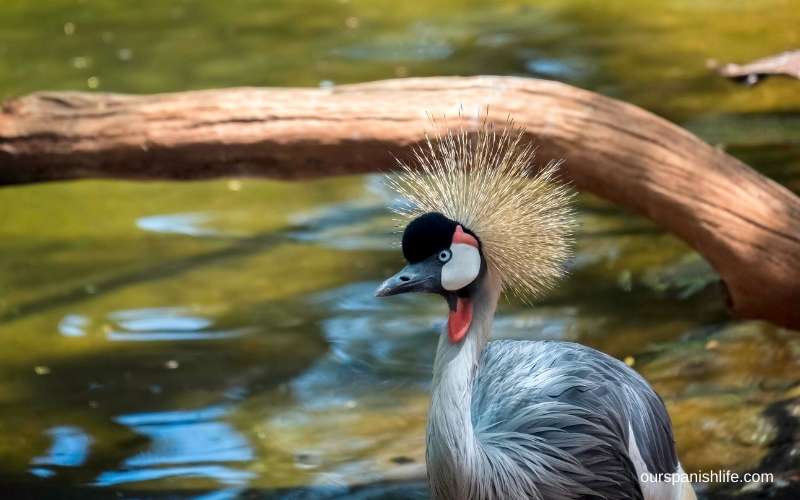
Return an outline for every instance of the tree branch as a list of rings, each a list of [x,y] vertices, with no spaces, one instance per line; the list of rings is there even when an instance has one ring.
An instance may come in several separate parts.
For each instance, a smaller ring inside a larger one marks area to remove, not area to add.
[[[73,92],[39,93],[6,102],[0,113],[0,185],[93,177],[144,179],[196,179],[226,176],[259,176],[293,179],[391,170],[395,165],[394,157],[407,158],[410,146],[420,143],[430,126],[428,116],[448,116],[448,127],[477,127],[488,106],[488,120],[503,124],[510,115],[539,146],[540,159],[567,158],[563,174],[579,188],[641,213],[685,240],[711,263],[726,284],[731,311],[739,317],[764,319],[800,330],[800,197],[676,126],[638,107],[559,83],[511,77],[454,77],[393,80],[323,89],[279,88],[242,88],[141,96]]]

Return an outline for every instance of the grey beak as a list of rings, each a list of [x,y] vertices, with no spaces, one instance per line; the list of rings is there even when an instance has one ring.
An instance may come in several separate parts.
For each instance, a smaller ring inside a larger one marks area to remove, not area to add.
[[[375,292],[375,297],[385,297],[404,293],[417,292],[437,292],[440,288],[440,280],[441,266],[437,265],[429,259],[429,260],[407,265],[399,272],[382,283]]]

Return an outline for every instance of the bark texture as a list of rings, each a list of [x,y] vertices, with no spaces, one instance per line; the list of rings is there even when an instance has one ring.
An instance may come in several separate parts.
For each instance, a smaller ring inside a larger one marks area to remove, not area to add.
[[[638,107],[560,83],[512,77],[447,77],[392,80],[322,89],[288,88],[242,88],[141,96],[73,92],[39,93],[6,102],[0,113],[0,185],[93,177],[144,179],[196,179],[226,176],[258,176],[291,179],[392,170],[396,157],[404,158],[430,128],[429,116],[448,116],[448,127],[477,127],[488,106],[488,119],[503,124],[510,115],[538,146],[539,159],[566,158],[563,175],[579,189],[591,192],[647,216],[686,241],[706,258],[723,278],[731,311],[738,317],[763,319],[800,330],[800,197],[684,130]]]

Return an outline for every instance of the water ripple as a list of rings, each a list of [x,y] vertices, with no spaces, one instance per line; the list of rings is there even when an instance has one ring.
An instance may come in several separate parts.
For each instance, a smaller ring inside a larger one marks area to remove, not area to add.
[[[188,341],[232,339],[252,333],[253,328],[213,329],[214,323],[211,319],[201,315],[187,308],[175,307],[163,307],[159,308],[146,308],[116,311],[108,316],[115,325],[106,332],[107,338],[112,341]]]
[[[222,406],[212,406],[195,410],[137,413],[118,416],[115,421],[148,438],[151,442],[147,449],[126,459],[119,470],[105,471],[96,478],[95,484],[105,486],[156,480],[175,476],[186,477],[207,478],[228,486],[238,486],[246,484],[255,474],[230,465],[237,463],[246,463],[253,460],[254,454],[248,440],[230,424],[222,420],[227,414],[227,408]]]

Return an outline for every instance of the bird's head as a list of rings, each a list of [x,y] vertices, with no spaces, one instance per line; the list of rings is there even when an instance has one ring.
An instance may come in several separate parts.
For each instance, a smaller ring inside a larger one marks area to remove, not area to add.
[[[430,212],[417,217],[408,224],[404,231],[402,241],[402,250],[408,264],[399,272],[385,281],[375,293],[380,297],[412,292],[424,292],[440,294],[447,300],[450,310],[448,325],[448,334],[451,341],[455,343],[460,342],[466,334],[472,319],[472,306],[471,297],[486,269],[480,242],[473,232],[438,212]]]
[[[571,254],[574,217],[570,204],[573,191],[557,180],[559,162],[551,162],[540,169],[534,166],[533,150],[523,133],[509,126],[499,130],[487,123],[477,130],[450,130],[415,151],[415,162],[411,165],[401,164],[401,174],[389,178],[389,184],[407,202],[396,210],[403,220],[409,221],[403,232],[402,247],[408,265],[380,286],[375,295],[386,296],[410,292],[427,292],[444,295],[450,308],[447,331],[451,342],[459,343],[468,332],[472,317],[473,300],[478,308],[489,300],[497,300],[496,295],[480,293],[491,283],[506,291],[525,299],[537,296],[552,288],[565,272],[564,264]]]

